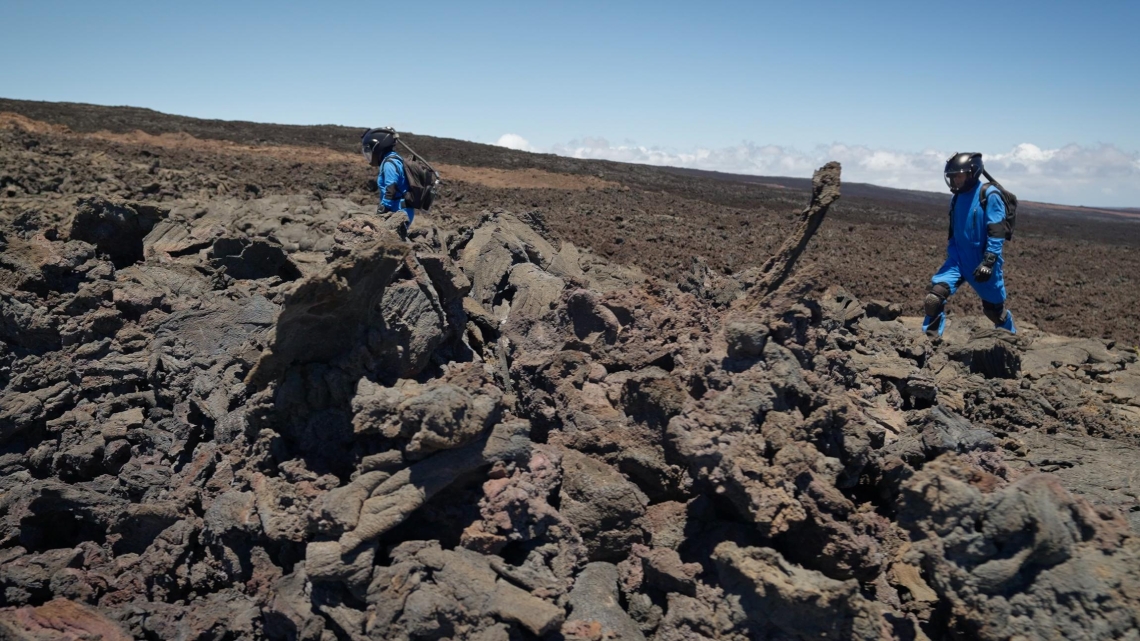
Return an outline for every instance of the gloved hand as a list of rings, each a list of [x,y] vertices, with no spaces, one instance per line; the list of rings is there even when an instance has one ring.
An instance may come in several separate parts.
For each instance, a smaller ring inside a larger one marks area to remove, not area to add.
[[[987,252],[984,256],[982,263],[974,270],[973,275],[974,279],[978,282],[986,282],[992,277],[994,266],[997,260],[997,255],[992,253]]]

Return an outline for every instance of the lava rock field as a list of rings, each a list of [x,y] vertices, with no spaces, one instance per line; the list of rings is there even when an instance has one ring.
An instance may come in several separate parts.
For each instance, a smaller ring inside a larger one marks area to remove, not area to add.
[[[1140,626],[1140,366],[1120,294],[1137,272],[1125,222],[1063,236],[1035,227],[1016,241],[1010,276],[1021,326],[1016,337],[995,329],[957,300],[945,338],[932,343],[914,315],[926,272],[937,266],[940,219],[864,199],[845,206],[837,163],[817,170],[808,190],[737,183],[657,169],[536,156],[428,137],[408,138],[450,178],[438,209],[420,213],[411,227],[377,214],[367,169],[351,151],[351,130],[196,121],[137,110],[0,101],[0,633],[18,639],[551,639],[1137,639]],[[1060,297],[1030,302],[1029,275],[1044,267],[1027,252],[1049,254]],[[1077,275],[1107,277],[1082,289],[1063,280]],[[889,233],[905,251],[872,248]],[[901,270],[899,261],[921,254],[922,265]],[[1077,253],[1101,261],[1080,271]]]

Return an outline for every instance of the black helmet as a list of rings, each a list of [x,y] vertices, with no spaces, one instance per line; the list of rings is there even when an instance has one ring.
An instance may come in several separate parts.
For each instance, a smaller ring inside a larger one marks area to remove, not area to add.
[[[952,193],[956,194],[969,191],[977,184],[978,178],[983,170],[982,157],[981,153],[956,153],[947,160],[944,172],[945,181]],[[959,187],[955,187],[953,177],[964,174],[968,177]]]
[[[377,164],[378,160],[377,156],[379,151],[383,151],[391,148],[395,145],[398,135],[393,128],[375,128],[365,131],[361,139],[362,152],[364,157],[372,164]]]

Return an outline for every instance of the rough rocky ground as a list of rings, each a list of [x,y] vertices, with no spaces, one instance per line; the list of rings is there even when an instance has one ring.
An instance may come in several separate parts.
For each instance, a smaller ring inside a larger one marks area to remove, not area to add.
[[[200,639],[770,639],[1137,638],[1140,625],[1140,489],[1135,478],[1140,429],[1140,368],[1136,353],[1105,340],[1054,335],[1025,322],[1016,338],[987,329],[984,319],[957,314],[944,341],[933,345],[898,304],[855,298],[809,260],[834,220],[824,222],[795,273],[782,268],[839,193],[838,166],[820,170],[813,200],[765,249],[775,259],[727,276],[697,260],[670,282],[575,245],[530,210],[421,215],[409,231],[374,216],[368,200],[208,181],[247,175],[245,166],[181,174],[152,164],[120,165],[125,154],[161,147],[110,140],[72,166],[82,187],[106,172],[104,195],[21,195],[0,238],[0,638]],[[143,175],[163,176],[156,193],[133,193],[131,185]],[[15,136],[65,151],[21,126]],[[199,159],[225,158],[211,147]],[[565,180],[534,172],[531,180]]]
[[[317,193],[368,204],[374,199],[367,171],[356,152],[360,129],[328,126],[306,127],[200,120],[135,109],[0,99],[0,112],[19,114],[23,127],[2,116],[0,128],[0,218],[10,218],[29,206],[53,208],[65,217],[79,195],[98,195],[157,201],[224,195],[240,198]],[[534,154],[454,140],[406,134],[414,148],[443,165],[448,189],[437,208],[441,223],[474,224],[482,211],[499,208],[539,217],[554,234],[620,264],[636,265],[650,274],[675,283],[699,256],[716,272],[733,275],[763,263],[786,233],[788,218],[809,196],[808,180],[732,177],[710,178],[698,172]],[[1029,203],[1022,208],[1016,239],[1007,248],[1011,304],[1021,318],[1057,334],[1114,339],[1124,347],[1140,346],[1140,310],[1135,303],[1140,269],[1140,226],[1135,219],[1100,220],[1092,209],[1071,208],[1065,216],[1053,215],[1058,208]],[[803,259],[820,267],[823,281],[843,286],[859,297],[897,301],[907,314],[920,314],[925,285],[944,259],[947,198],[853,184],[814,241],[815,250]],[[980,304],[973,292],[962,292],[950,305],[956,313],[980,314]]]

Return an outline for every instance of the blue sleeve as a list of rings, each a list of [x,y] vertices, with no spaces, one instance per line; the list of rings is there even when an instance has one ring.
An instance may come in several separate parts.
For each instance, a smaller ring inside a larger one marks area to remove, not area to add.
[[[400,209],[400,202],[402,194],[396,194],[397,197],[390,199],[386,197],[387,186],[398,184],[399,174],[397,163],[392,161],[382,163],[381,170],[378,175],[377,182],[380,193],[380,203],[387,211],[395,211]]]
[[[1006,210],[1004,201],[997,189],[991,187],[987,192],[988,196],[985,217],[987,228],[986,252],[995,254],[1001,256],[1005,240],[1004,235],[996,238],[989,236],[988,231],[988,225],[1004,223],[1006,216]]]

